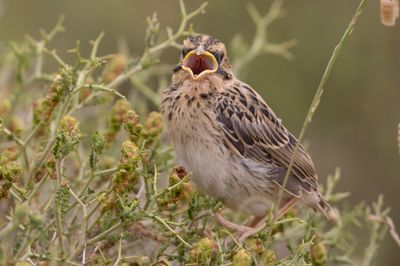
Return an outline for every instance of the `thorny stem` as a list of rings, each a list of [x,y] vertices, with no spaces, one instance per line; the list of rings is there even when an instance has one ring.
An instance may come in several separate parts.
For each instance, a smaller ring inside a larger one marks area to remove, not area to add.
[[[308,111],[304,122],[295,147],[287,170],[284,179],[282,186],[279,191],[278,199],[274,209],[273,224],[275,224],[276,220],[277,213],[282,202],[284,192],[284,188],[286,187],[288,179],[293,167],[294,161],[297,155],[299,148],[304,137],[307,129],[310,124],[315,113],[318,107],[325,88],[326,83],[329,77],[335,63],[345,42],[351,34],[353,30],[356,23],[361,15],[367,0],[361,0],[361,1],[357,9],[344,33],[340,40],[336,46],[327,65],[318,87],[312,102]],[[268,235],[271,235],[273,226],[271,226]]]
[[[83,203],[79,196],[78,196],[74,193],[72,189],[69,188],[69,191],[71,194],[75,199],[82,207],[83,214],[82,215],[83,219],[82,230],[82,235],[81,244],[82,242],[86,250],[86,242],[88,226],[88,221],[89,217],[87,212],[87,208],[85,203]],[[85,262],[86,261],[81,262],[84,264]],[[85,254],[85,249],[83,253]],[[84,257],[83,255],[83,261],[84,259],[85,255]]]
[[[122,258],[122,240],[123,238],[121,234],[118,245],[118,255],[116,260],[114,264],[114,266],[117,266]]]
[[[90,57],[93,61],[96,57],[98,48],[101,41],[105,34],[106,33],[102,32],[100,34],[95,40],[91,42],[92,46],[92,49]]]
[[[120,220],[119,222],[115,224],[109,228],[98,235],[92,238],[87,241],[87,244],[90,245],[98,241],[102,240],[110,234],[118,229],[122,228],[124,225]]]
[[[183,243],[186,246],[190,248],[193,247],[188,243],[176,232],[171,228],[165,220],[158,216],[151,213],[146,212],[145,214],[150,218],[158,222],[159,223],[171,232],[175,237],[179,239],[179,241]]]
[[[99,171],[94,173],[94,177],[95,177],[103,175],[111,174],[117,171],[118,169],[118,167],[113,167],[115,168],[111,168],[104,170]]]

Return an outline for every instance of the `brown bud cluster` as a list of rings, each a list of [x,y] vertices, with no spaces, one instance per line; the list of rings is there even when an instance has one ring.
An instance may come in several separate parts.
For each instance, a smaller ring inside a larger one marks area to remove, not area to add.
[[[138,176],[135,170],[137,169],[137,165],[140,159],[139,149],[133,142],[129,141],[125,141],[122,145],[121,154],[122,154],[118,170],[115,175],[113,181],[113,190],[119,194],[123,194],[125,192],[132,191],[136,184]]]
[[[380,7],[381,21],[383,25],[388,26],[394,26],[399,16],[399,1],[397,0],[381,0],[380,3]]]
[[[108,130],[106,134],[106,139],[110,142],[114,141],[117,135],[121,128],[123,121],[124,117],[130,109],[131,107],[128,101],[124,100],[117,100],[111,112],[109,119],[109,123]]]
[[[68,155],[71,151],[75,150],[79,143],[81,136],[79,128],[79,122],[73,117],[69,115],[65,115],[61,121],[60,127],[58,128],[56,136],[56,142],[53,151],[53,153],[56,159],[62,158]]]
[[[124,125],[125,130],[127,131],[130,137],[130,140],[134,142],[137,142],[139,138],[142,131],[143,126],[139,123],[139,117],[136,112],[132,110],[128,110],[128,112],[124,115],[123,119]]]
[[[190,202],[192,196],[193,190],[192,186],[189,182],[189,180],[185,180],[187,181],[177,186],[172,189],[167,189],[167,192],[163,192],[163,196],[159,197],[157,201],[159,206],[165,208],[173,208],[179,202],[183,203]],[[184,178],[188,175],[186,171],[183,167],[174,168],[169,178],[169,188],[177,184]]]
[[[34,101],[32,106],[33,112],[33,124],[36,125],[41,122],[42,124],[39,129],[38,134],[40,136],[47,136],[50,130],[49,127],[49,123],[51,120],[55,109],[64,97],[64,89],[62,85],[62,75],[57,75],[54,80],[47,94],[44,98],[40,98]]]
[[[146,125],[145,126],[147,135],[151,137],[152,136],[153,137],[157,136],[162,133],[163,127],[163,122],[162,115],[158,112],[151,112],[148,116],[146,121]]]
[[[0,153],[0,199],[8,197],[9,190],[14,182],[19,178],[22,172],[22,168],[20,166],[17,161],[19,154],[17,148],[11,147]]]

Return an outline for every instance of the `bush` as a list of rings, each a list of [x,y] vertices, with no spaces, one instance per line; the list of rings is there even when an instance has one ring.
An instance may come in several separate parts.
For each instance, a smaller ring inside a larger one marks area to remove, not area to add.
[[[80,53],[79,42],[71,52],[78,58],[74,64],[66,64],[56,51],[48,48],[53,38],[64,30],[61,19],[49,33],[43,32],[39,40],[28,35],[23,42],[13,43],[2,54],[1,67],[11,73],[1,81],[8,86],[2,89],[0,132],[0,202],[2,215],[0,219],[0,260],[2,265],[29,263],[33,265],[61,264],[84,265],[173,265],[325,265],[328,261],[340,264],[369,265],[373,263],[377,251],[391,221],[380,197],[370,208],[363,204],[341,210],[341,219],[337,225],[327,225],[323,218],[310,211],[301,214],[291,213],[279,220],[268,219],[263,231],[241,243],[237,242],[234,233],[215,222],[214,213],[223,211],[223,205],[217,200],[209,198],[196,190],[189,182],[190,177],[183,168],[174,166],[172,149],[163,140],[163,122],[158,112],[159,102],[159,92],[147,85],[150,80],[158,80],[161,88],[166,85],[167,68],[158,64],[160,53],[171,47],[181,48],[178,40],[192,32],[188,21],[205,11],[206,3],[189,14],[180,0],[182,20],[176,33],[168,28],[166,40],[159,36],[160,25],[155,15],[149,18],[145,42],[146,47],[141,57],[133,59],[122,53],[100,56],[96,54],[103,34],[93,41],[91,54],[87,57]],[[274,1],[266,15],[262,16],[253,6],[249,6],[249,14],[255,23],[256,33],[252,43],[246,44],[239,33],[232,39],[233,65],[238,74],[259,53],[271,53],[287,59],[291,57],[290,48],[297,43],[293,40],[274,45],[266,40],[266,33],[270,23],[282,15],[282,1]],[[355,226],[369,232],[370,240],[362,257],[354,256],[355,240],[351,232]],[[328,180],[324,194],[329,201],[336,204],[349,194],[332,192],[341,175],[338,169]],[[224,209],[226,216],[243,225],[247,217]],[[310,121],[322,94],[324,77],[317,98],[306,121]],[[51,58],[58,64],[57,68],[49,69],[46,60]],[[134,86],[135,91],[131,94],[125,88]],[[303,134],[309,122],[305,122]],[[358,11],[353,22],[359,17]]]

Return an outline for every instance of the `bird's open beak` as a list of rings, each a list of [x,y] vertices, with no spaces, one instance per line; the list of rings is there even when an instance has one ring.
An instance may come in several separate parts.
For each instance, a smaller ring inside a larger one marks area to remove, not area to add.
[[[216,59],[213,54],[205,50],[201,47],[196,49],[189,52],[184,58],[182,64],[182,68],[190,73],[193,79],[197,79],[207,74],[216,72],[218,69],[218,63]]]

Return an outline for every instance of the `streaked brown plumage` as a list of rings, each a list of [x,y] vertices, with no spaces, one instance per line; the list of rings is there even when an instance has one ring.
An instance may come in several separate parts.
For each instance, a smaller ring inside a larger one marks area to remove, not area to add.
[[[196,35],[185,40],[180,62],[174,70],[172,85],[163,93],[162,112],[167,122],[170,138],[174,146],[178,162],[192,173],[192,180],[203,192],[220,199],[230,208],[242,210],[257,217],[266,215],[272,203],[276,201],[279,189],[283,183],[285,174],[297,140],[284,126],[260,95],[249,86],[236,78],[232,71],[224,45],[221,41],[206,35]],[[315,168],[310,156],[301,145],[295,158],[292,172],[284,189],[284,202],[296,201],[311,206],[325,214],[329,218],[333,218],[335,212],[323,198],[319,190]]]

